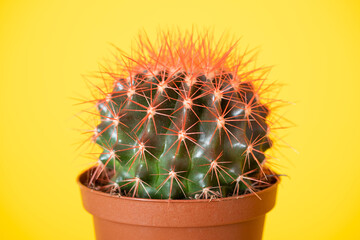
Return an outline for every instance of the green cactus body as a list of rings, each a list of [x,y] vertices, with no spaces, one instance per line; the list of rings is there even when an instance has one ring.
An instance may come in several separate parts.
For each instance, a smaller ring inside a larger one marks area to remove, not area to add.
[[[273,144],[268,136],[269,128],[266,119],[269,113],[269,108],[260,102],[260,87],[255,87],[257,79],[253,77],[254,73],[264,71],[260,68],[247,71],[241,69],[246,65],[241,61],[237,61],[236,56],[230,56],[231,48],[224,52],[208,49],[206,44],[198,44],[188,36],[184,36],[182,40],[172,40],[173,48],[169,47],[168,38],[164,37],[161,47],[149,49],[149,44],[142,43],[136,60],[128,58],[136,64],[129,67],[124,60],[122,64],[125,73],[112,74],[113,80],[113,89],[97,102],[97,108],[102,122],[97,126],[93,139],[104,150],[99,158],[100,162],[91,180],[95,182],[106,169],[110,174],[108,182],[120,189],[119,194],[135,197],[165,199],[208,198],[233,196],[255,191],[254,185],[261,182],[266,183],[264,169],[265,151]]]

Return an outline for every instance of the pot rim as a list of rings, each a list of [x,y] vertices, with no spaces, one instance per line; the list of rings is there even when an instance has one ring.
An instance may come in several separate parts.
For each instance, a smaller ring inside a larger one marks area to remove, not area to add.
[[[114,195],[93,189],[90,188],[83,183],[83,179],[88,171],[94,167],[92,167],[84,170],[77,176],[76,181],[80,188],[84,190],[92,192],[92,194],[96,194],[104,197],[115,198],[126,200],[138,201],[141,202],[164,203],[197,203],[212,202],[231,201],[231,200],[251,198],[255,196],[254,192],[237,196],[226,197],[211,199],[152,199],[144,198],[130,197]],[[277,178],[275,178],[276,182],[272,184],[268,187],[262,190],[255,192],[260,194],[272,191],[277,188],[281,180],[280,176]]]

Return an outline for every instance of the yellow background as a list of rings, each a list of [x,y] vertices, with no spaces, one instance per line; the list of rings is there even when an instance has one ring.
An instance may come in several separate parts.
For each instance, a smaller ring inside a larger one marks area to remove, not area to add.
[[[285,84],[278,97],[296,103],[286,108],[286,116],[297,126],[282,133],[288,143],[297,149],[299,154],[287,148],[280,149],[284,156],[278,155],[281,172],[290,176],[284,178],[279,189],[277,205],[267,218],[264,240],[343,239],[360,239],[360,193],[359,123],[360,87],[360,3],[356,1],[316,1],[312,0],[296,1],[231,1],[227,0],[217,1],[89,1],[14,1],[0,2],[0,239],[94,239],[91,217],[82,207],[75,176],[90,163],[75,150],[77,141],[82,139],[79,132],[72,129],[82,126],[74,117],[78,110],[71,97],[90,96],[81,75],[97,70],[104,57],[110,57],[112,49],[108,43],[113,43],[127,50],[139,29],[143,28],[154,34],[157,27],[176,26],[187,28],[193,24],[214,27],[217,33],[227,30],[243,37],[240,44],[261,48],[259,62],[275,66],[269,77]]]

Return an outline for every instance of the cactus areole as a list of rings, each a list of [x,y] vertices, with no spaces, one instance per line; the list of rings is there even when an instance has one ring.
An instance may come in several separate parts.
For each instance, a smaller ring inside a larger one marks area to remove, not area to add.
[[[97,165],[88,172],[83,184],[92,189],[121,198],[163,199],[167,202],[182,199],[188,201],[215,201],[233,197],[237,199],[249,194],[261,198],[259,193],[274,185],[277,180],[275,175],[267,165],[268,155],[264,152],[272,146],[269,116],[272,102],[265,96],[269,88],[266,78],[269,68],[255,66],[254,55],[249,51],[240,50],[237,41],[231,43],[224,38],[216,41],[209,32],[195,34],[194,32],[180,33],[162,32],[156,42],[151,42],[146,34],[141,34],[132,50],[132,54],[126,54],[119,50],[115,63],[105,68],[101,73],[104,83],[103,87],[96,86],[96,112],[91,112],[99,121],[93,132],[91,140],[101,147]]]

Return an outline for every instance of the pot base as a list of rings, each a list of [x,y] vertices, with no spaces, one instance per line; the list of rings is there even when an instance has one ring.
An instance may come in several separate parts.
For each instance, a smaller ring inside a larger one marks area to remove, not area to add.
[[[97,240],[140,240],[145,239],[168,240],[207,240],[211,239],[224,240],[262,240],[263,227],[265,218],[265,214],[252,220],[234,224],[218,226],[204,227],[184,227],[180,228],[172,227],[149,227],[136,225],[122,224],[105,220],[100,218],[94,217],[94,221],[96,237]]]

